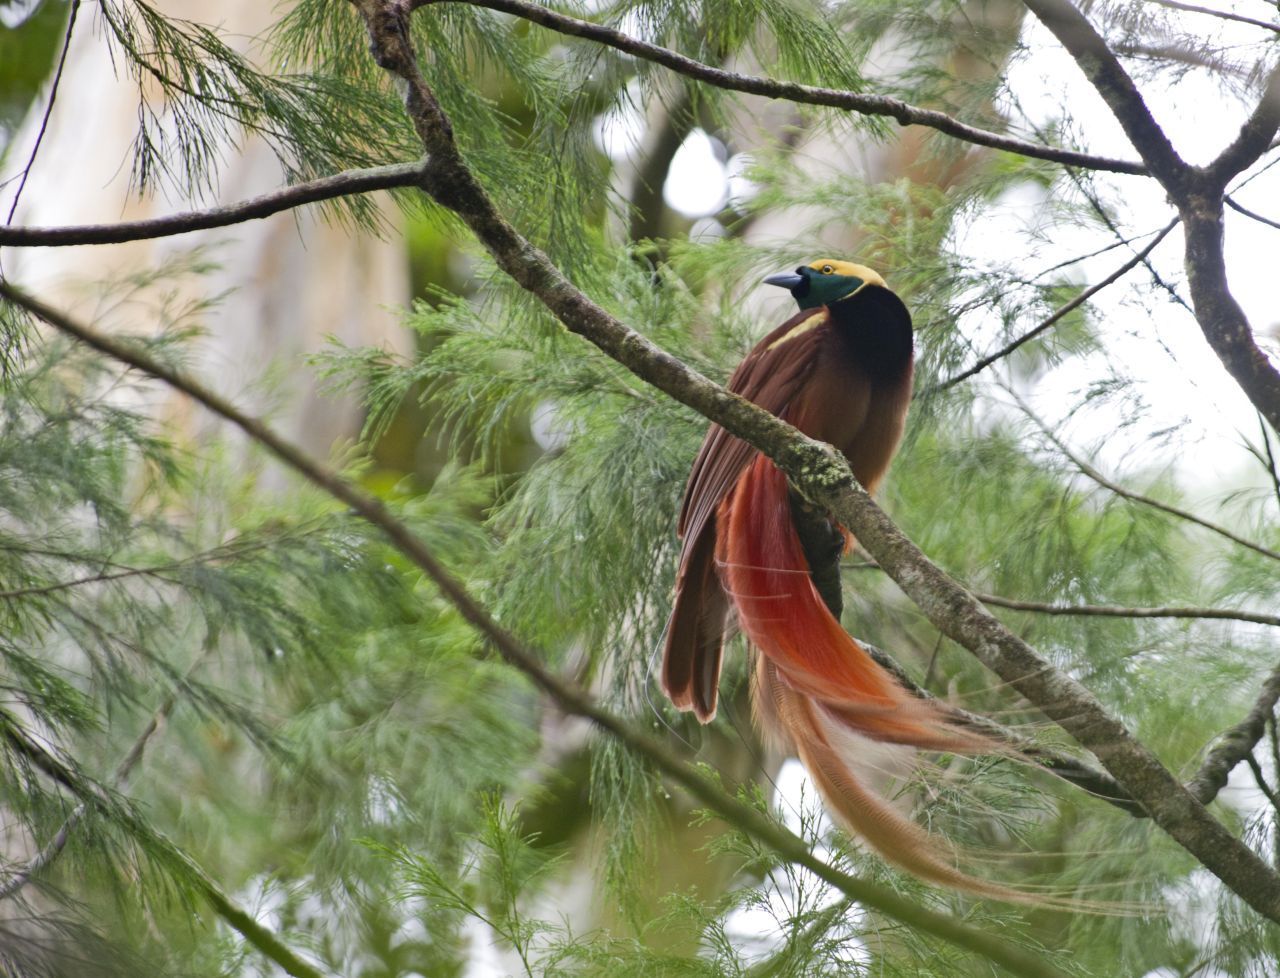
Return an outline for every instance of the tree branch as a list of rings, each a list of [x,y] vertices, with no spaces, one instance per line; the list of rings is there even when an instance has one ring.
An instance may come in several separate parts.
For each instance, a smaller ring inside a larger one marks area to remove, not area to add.
[[[1150,172],[1172,193],[1175,187],[1181,189],[1188,166],[1179,156],[1151,114],[1135,84],[1103,39],[1079,10],[1068,0],[1024,0],[1025,4],[1069,52],[1106,103],[1145,162]]]
[[[148,829],[150,839],[164,847],[165,855],[180,864],[190,880],[206,897],[219,915],[255,948],[295,978],[326,978],[319,971],[300,958],[224,893],[218,885],[184,850],[158,831]],[[31,740],[21,726],[4,712],[0,710],[0,733],[23,757],[81,801],[61,828],[69,832],[74,820],[84,816],[80,810],[89,805],[104,804],[108,797],[101,785],[82,783],[58,758]],[[0,279],[0,296],[15,301],[6,282]],[[122,763],[126,762],[145,747],[144,738],[140,747],[137,741]],[[51,859],[66,844],[64,839],[58,849],[50,854]],[[14,890],[25,884],[25,878]]]
[[[655,741],[597,705],[585,692],[554,675],[541,664],[543,659],[500,626],[406,525],[391,515],[380,500],[361,490],[278,435],[260,419],[247,415],[191,377],[153,359],[137,345],[115,339],[76,322],[0,281],[0,295],[54,328],[104,354],[164,382],[231,423],[289,467],[383,531],[390,543],[429,577],[460,613],[508,663],[522,672],[564,711],[584,718],[643,757],[730,824],[763,842],[786,860],[801,865],[855,901],[997,963],[1020,975],[1065,978],[1063,973],[1036,954],[947,916],[913,904],[888,888],[854,877],[817,858],[802,839],[776,824],[765,815],[729,795]],[[214,902],[215,908],[237,926],[259,926],[222,896]]]
[[[1176,217],[1159,231],[1154,239],[1132,258],[1106,278],[1085,290],[1068,302],[1061,306],[1039,324],[994,353],[982,358],[970,367],[951,377],[919,392],[916,396],[923,397],[939,393],[979,373],[991,365],[1007,357],[1023,345],[1046,331],[1071,312],[1078,308],[1094,296],[1123,277],[1138,265],[1143,263],[1180,221]]]
[[[1247,24],[1280,33],[1280,24],[1260,20],[1232,12],[1218,10],[1181,2],[1177,0],[1149,0],[1147,1],[1167,8],[1196,13],[1214,17],[1225,20]]]
[[[59,856],[69,840],[71,831],[78,825],[88,811],[89,802],[83,799],[65,820],[53,837],[34,857],[0,884],[0,900],[7,899],[17,893]],[[143,757],[146,746],[172,711],[177,701],[176,690],[170,692],[155,711],[117,767],[112,782],[114,788],[120,788],[124,786],[133,770]],[[186,672],[188,677],[203,656],[203,652]]]
[[[1280,615],[1210,607],[1163,606],[1157,607],[1102,605],[1066,605],[1010,598],[1005,596],[974,591],[972,595],[984,604],[1010,609],[1057,616],[1136,618],[1164,618],[1230,620],[1280,627]],[[846,570],[883,570],[874,560],[840,565]],[[893,660],[883,653],[884,659],[881,664],[895,673],[907,686],[911,685],[899,668],[889,665]]]
[[[1185,261],[1195,315],[1209,344],[1235,380],[1272,426],[1280,432],[1280,374],[1255,341],[1247,319],[1228,287],[1223,250],[1223,198],[1226,181],[1265,152],[1280,123],[1280,65],[1272,71],[1261,100],[1235,141],[1207,168],[1192,167],[1183,161],[1151,114],[1137,88],[1103,38],[1069,0],[1023,0],[1026,5],[1063,44],[1111,110],[1148,167],[1179,208],[1186,231]]]
[[[200,230],[229,226],[267,217],[288,209],[335,198],[374,191],[418,186],[421,182],[422,161],[351,170],[278,189],[240,203],[152,219],[112,224],[56,227],[0,227],[0,246],[49,247],[109,244],[164,237]]]
[[[11,223],[15,214],[23,192],[48,128],[54,105],[60,86],[79,11],[80,0],[72,0],[58,62],[50,88],[49,96],[33,148],[21,173],[19,183],[5,221],[6,226]]]
[[[406,110],[433,163],[423,187],[437,202],[458,214],[512,280],[535,295],[572,332],[585,338],[637,375],[768,455],[806,497],[825,507],[855,535],[939,630],[966,648],[1093,753],[1124,788],[1146,807],[1153,820],[1258,912],[1280,923],[1280,876],[1202,807],[1158,760],[1074,678],[1053,667],[936,566],[889,520],[856,480],[841,455],[703,377],[612,316],[575,288],[543,253],[511,228],[464,162],[453,139],[451,125],[421,73],[408,38],[407,7],[401,0],[353,0],[366,24],[375,62],[404,82]]]
[[[1265,681],[1254,705],[1240,722],[1220,735],[1214,748],[1209,752],[1197,773],[1187,784],[1188,791],[1205,805],[1212,800],[1226,784],[1230,773],[1253,749],[1265,732],[1267,722],[1280,698],[1280,666],[1278,666]]]
[[[220,561],[239,557],[278,544],[278,540],[273,538],[238,547],[233,544],[222,546],[161,565],[149,567],[137,567],[108,562],[106,565],[117,569],[49,583],[5,590],[0,590],[0,600],[13,600],[25,597],[45,595],[97,583],[108,583],[140,576],[157,578],[168,583],[173,583],[167,574],[195,564],[210,564]]]
[[[1227,279],[1224,250],[1223,195],[1220,188],[1209,193],[1196,193],[1180,206],[1186,231],[1185,265],[1196,319],[1209,345],[1255,407],[1275,430],[1280,432],[1280,372],[1257,343],[1245,313],[1231,292]]]
[[[1237,202],[1229,194],[1223,198],[1227,205],[1238,212],[1258,222],[1280,230],[1280,221],[1268,218],[1244,207]]]
[[[1250,116],[1243,125],[1237,137],[1205,170],[1205,178],[1221,192],[1230,179],[1255,162],[1266,152],[1280,125],[1280,63],[1270,72],[1258,103]]]
[[[1260,613],[1210,607],[1182,607],[1174,606],[1152,607],[1135,607],[1100,605],[1067,605],[1021,600],[997,595],[974,592],[974,596],[985,604],[1011,609],[1057,616],[1088,616],[1130,618],[1167,618],[1233,620],[1271,626],[1280,626],[1280,616]]]
[[[458,2],[506,13],[568,36],[588,39],[718,88],[809,105],[825,106],[873,116],[891,117],[903,126],[920,125],[970,143],[1029,157],[1090,169],[1145,176],[1149,172],[1141,163],[1104,157],[1033,143],[968,125],[939,111],[918,107],[892,97],[810,86],[776,79],[746,75],[714,67],[659,46],[629,36],[613,28],[570,17],[525,0],[432,0],[412,4],[413,9],[433,3]]]

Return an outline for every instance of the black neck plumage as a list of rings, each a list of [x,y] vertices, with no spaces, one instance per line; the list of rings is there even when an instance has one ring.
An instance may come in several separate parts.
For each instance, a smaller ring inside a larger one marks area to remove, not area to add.
[[[913,351],[913,336],[910,314],[897,296],[887,289],[869,286],[848,298],[832,303],[828,306],[837,335],[851,355],[865,371],[888,380],[897,380],[911,363]]]

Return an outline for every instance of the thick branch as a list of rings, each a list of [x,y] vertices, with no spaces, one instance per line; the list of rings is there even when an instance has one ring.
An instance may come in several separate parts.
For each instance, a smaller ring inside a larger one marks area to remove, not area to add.
[[[922,108],[891,97],[817,87],[719,69],[654,44],[639,40],[609,27],[570,17],[524,0],[435,0],[435,2],[461,2],[506,13],[538,24],[556,32],[597,42],[641,59],[654,62],[680,74],[718,88],[804,104],[826,106],[872,116],[891,117],[903,126],[920,125],[967,142],[1025,156],[1089,169],[1146,176],[1148,168],[1137,162],[1102,157],[1070,150],[1033,143],[968,125],[940,111]]]
[[[571,285],[549,259],[508,224],[459,155],[449,123],[419,69],[409,41],[403,5],[372,0],[355,0],[369,32],[374,59],[405,83],[406,109],[433,163],[426,189],[435,200],[459,215],[512,280],[534,294],[571,331],[587,339],[643,379],[740,437],[775,461],[804,495],[826,508],[854,534],[938,629],[967,649],[1091,751],[1158,824],[1257,911],[1280,923],[1280,877],[1188,794],[1179,781],[1079,682],[1046,662],[936,566],[890,521],[853,476],[843,456],[711,382],[621,323]]]
[[[1102,37],[1070,0],[1024,0],[1026,5],[1060,41],[1107,104],[1152,173],[1160,181],[1180,210],[1186,232],[1185,261],[1195,315],[1210,346],[1255,406],[1275,429],[1280,431],[1280,373],[1256,344],[1246,316],[1228,288],[1223,252],[1222,201],[1226,181],[1265,152],[1280,123],[1280,66],[1273,70],[1259,104],[1233,143],[1206,169],[1189,166],[1179,157],[1160,126],[1155,122],[1138,89]]]
[[[1255,407],[1276,431],[1280,431],[1280,372],[1257,343],[1245,313],[1232,293],[1227,280],[1223,235],[1223,193],[1218,189],[1211,192],[1192,194],[1181,206],[1186,236],[1185,267],[1196,319],[1209,345]]]
[[[1230,179],[1255,162],[1266,152],[1280,125],[1280,63],[1269,74],[1261,97],[1253,112],[1243,125],[1237,137],[1205,170],[1206,179],[1221,192]]]
[[[855,901],[1000,964],[1017,974],[1061,978],[1064,974],[1039,956],[950,917],[917,906],[889,889],[842,872],[814,856],[805,842],[755,809],[729,796],[689,765],[676,758],[666,748],[600,707],[582,690],[560,679],[543,666],[541,657],[504,630],[401,521],[392,516],[377,497],[370,496],[275,433],[261,420],[240,412],[232,404],[187,375],[157,362],[136,345],[117,340],[68,318],[0,281],[0,296],[24,308],[49,325],[108,356],[156,378],[182,392],[236,426],[281,461],[378,528],[396,548],[429,577],[460,613],[506,661],[526,675],[564,711],[585,718],[641,755],[723,819],[769,846],[785,859],[803,866]],[[239,911],[224,898],[214,904],[223,915]]]
[[[1120,279],[1138,265],[1142,264],[1177,224],[1179,219],[1175,218],[1158,232],[1155,238],[1139,252],[1113,273],[1061,306],[1039,324],[994,353],[982,358],[969,368],[920,392],[918,396],[926,396],[941,392],[975,375],[995,363],[1007,357],[1023,345],[1046,331],[1071,312]]]
[[[1264,683],[1258,698],[1243,720],[1220,736],[1216,745],[1207,755],[1198,772],[1188,783],[1189,792],[1204,804],[1210,802],[1226,784],[1230,773],[1251,751],[1264,734],[1267,722],[1280,698],[1280,667],[1277,667]]]
[[[421,181],[422,162],[416,162],[352,170],[278,189],[240,203],[158,218],[113,224],[57,227],[0,227],[0,246],[43,247],[108,244],[164,237],[205,229],[229,226],[268,217],[282,211],[326,200],[379,190],[417,186]]]
[[[1176,152],[1163,131],[1155,121],[1135,84],[1106,43],[1080,11],[1068,0],[1024,0],[1025,4],[1069,52],[1111,110],[1151,172],[1172,193],[1180,189],[1189,168]]]

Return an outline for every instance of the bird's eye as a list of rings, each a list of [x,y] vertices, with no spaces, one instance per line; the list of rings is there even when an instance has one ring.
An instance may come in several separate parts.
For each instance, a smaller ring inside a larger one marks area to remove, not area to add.
[[[828,264],[821,267],[821,272],[824,274],[831,275],[834,271],[833,265]]]

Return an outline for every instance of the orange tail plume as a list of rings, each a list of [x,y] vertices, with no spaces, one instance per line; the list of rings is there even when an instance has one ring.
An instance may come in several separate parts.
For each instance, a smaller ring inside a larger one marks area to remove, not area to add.
[[[1009,751],[982,735],[957,725],[943,705],[917,698],[901,687],[841,626],[814,588],[805,554],[792,519],[786,477],[762,455],[751,464],[717,512],[716,558],[722,582],[738,612],[740,627],[759,652],[753,689],[756,717],[766,732],[792,745],[835,815],[888,860],[921,878],[985,896],[1022,902],[1046,902],[964,873],[950,863],[944,846],[861,783],[844,757],[856,748],[856,737],[926,749],[968,753]]]
[[[786,477],[766,457],[758,456],[718,511],[716,554],[722,580],[737,609],[740,627],[754,646],[769,659],[786,685],[813,700],[831,720],[871,739],[928,749],[971,752],[992,749],[991,741],[954,725],[944,707],[910,695],[850,636],[830,612],[811,581],[809,566],[792,520]]]

